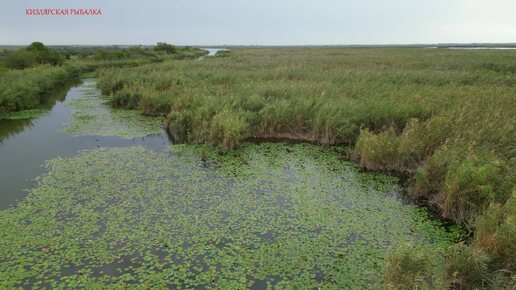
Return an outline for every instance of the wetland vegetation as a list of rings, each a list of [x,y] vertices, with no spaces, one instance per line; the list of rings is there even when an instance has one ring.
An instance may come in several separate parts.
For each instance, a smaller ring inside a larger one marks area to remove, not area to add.
[[[103,148],[81,152],[75,157],[54,159],[47,162],[48,173],[38,178],[38,184],[18,206],[0,212],[1,229],[0,252],[4,258],[0,266],[1,284],[7,288],[29,285],[57,288],[101,288],[108,283],[116,288],[137,287],[152,287],[239,289],[250,287],[301,288],[377,288],[384,272],[383,255],[394,245],[411,242],[424,248],[446,247],[453,241],[453,234],[445,231],[439,223],[429,221],[427,214],[418,207],[405,205],[390,196],[387,191],[398,188],[392,178],[361,172],[340,160],[338,152],[310,145],[289,145],[265,143],[258,145],[247,144],[227,155],[221,157],[210,147],[175,146],[163,152],[157,152],[140,147],[118,148]]]
[[[113,106],[141,110],[143,114],[167,116],[167,129],[182,142],[217,144],[224,152],[237,147],[249,137],[267,137],[301,139],[326,145],[339,144],[353,145],[349,156],[366,169],[399,172],[410,176],[409,196],[435,207],[443,216],[462,224],[476,233],[472,245],[476,251],[462,252],[474,255],[478,249],[490,257],[489,268],[512,272],[515,258],[514,187],[515,174],[514,153],[515,136],[516,56],[514,51],[466,51],[439,49],[382,48],[286,48],[282,49],[233,49],[230,57],[207,59],[201,62],[183,63],[166,63],[123,69],[104,69],[99,74],[100,89],[110,97]]]
[[[137,110],[113,109],[108,104],[109,100],[101,96],[99,91],[96,87],[96,83],[93,82],[87,85],[82,85],[80,90],[81,94],[80,98],[73,100],[70,104],[74,109],[71,119],[64,131],[76,135],[113,136],[117,136],[125,138],[130,138],[143,137],[155,134],[160,134],[164,130],[162,129],[163,119],[159,117],[154,117],[142,116]]]
[[[22,70],[8,70],[1,77],[6,89],[15,83],[4,77],[18,74],[21,86],[30,82],[30,71],[96,71],[99,90],[92,83],[80,89],[82,96],[69,104],[75,110],[63,131],[75,135],[114,136],[133,138],[161,132],[162,124],[177,144],[158,152],[140,147],[90,149],[73,156],[47,161],[48,172],[40,176],[28,196],[15,206],[1,211],[0,278],[3,287],[101,288],[108,283],[118,288],[135,287],[298,289],[303,288],[465,289],[484,288],[501,289],[514,287],[516,251],[515,141],[516,51],[399,48],[237,48],[189,62],[203,54],[192,48],[183,48],[184,58],[173,45],[161,44],[152,49],[124,49],[127,55],[145,54],[143,58],[124,58],[118,50],[91,53],[83,59],[70,59],[61,66],[40,65]],[[396,179],[380,174],[362,172],[355,165],[369,171],[383,171],[403,175],[407,180],[407,197],[461,226],[448,227],[429,217],[426,210],[392,197],[389,193],[399,189]],[[0,95],[4,112],[37,108],[37,103],[23,95]],[[270,138],[306,141],[316,144],[249,143],[253,140]],[[44,74],[33,73],[33,88]]]
[[[176,59],[187,59],[196,58],[207,53],[200,49],[191,47],[177,48],[173,51],[154,51],[150,48],[134,47],[123,49],[115,47],[71,48],[50,48],[39,42],[35,42],[27,47],[5,52],[0,59],[0,76],[0,116],[5,115],[7,119],[15,114],[11,113],[30,109],[33,114],[39,108],[45,95],[51,90],[73,80],[77,80],[84,72],[91,72],[103,67],[113,67],[136,66],[153,62],[159,62],[169,58]],[[28,115],[30,112],[21,112],[20,116]]]

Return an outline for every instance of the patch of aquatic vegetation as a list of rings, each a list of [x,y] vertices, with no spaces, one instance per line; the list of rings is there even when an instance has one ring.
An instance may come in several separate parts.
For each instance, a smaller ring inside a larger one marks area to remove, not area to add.
[[[96,76],[96,71],[87,71],[89,72],[84,72],[80,74],[80,78],[85,79],[91,78],[95,78]]]
[[[121,148],[102,148],[82,152],[75,157],[54,159],[47,162],[48,173],[39,177],[37,185],[18,206],[0,211],[0,288],[29,287],[102,289],[107,288],[176,288],[241,289],[245,288],[310,289],[319,287],[329,289],[359,289],[378,288],[383,272],[383,256],[393,247],[408,242],[432,249],[449,246],[452,236],[437,222],[429,220],[425,211],[390,197],[386,191],[397,188],[395,180],[384,176],[363,178],[356,169],[340,160],[338,152],[309,145],[247,144],[228,155],[220,156],[212,148],[199,146],[174,146],[170,151],[156,152],[139,147]]]
[[[80,98],[71,101],[70,105],[75,109],[70,122],[64,130],[65,132],[77,135],[116,136],[128,138],[142,137],[155,134],[161,134],[163,131],[162,125],[163,121],[161,118],[144,116],[139,112],[135,110],[115,109],[111,108],[107,99],[102,97],[95,83],[85,83],[79,90],[81,94]]]
[[[49,112],[48,110],[40,109],[32,109],[28,110],[25,110],[13,112],[10,112],[0,113],[0,120],[14,120],[29,119],[41,116]]]

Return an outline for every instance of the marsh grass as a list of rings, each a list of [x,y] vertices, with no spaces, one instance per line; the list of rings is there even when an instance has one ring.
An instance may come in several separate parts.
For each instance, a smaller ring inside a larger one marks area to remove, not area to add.
[[[214,55],[217,57],[229,57],[231,54],[231,50],[220,50]]]
[[[480,250],[461,244],[451,246],[447,251],[445,262],[444,276],[443,278],[444,284],[443,289],[473,289],[479,287],[486,288],[489,277],[488,266],[489,256]]]
[[[516,218],[514,214],[516,211],[516,197],[514,193],[504,204],[492,203],[482,216],[478,218],[476,225],[475,241],[474,242],[477,247],[497,258],[491,262],[502,269],[513,269],[516,258],[516,245],[514,241],[516,238]]]
[[[397,171],[411,175],[410,196],[437,206],[445,216],[472,229],[490,224],[490,229],[480,229],[474,246],[487,252],[497,260],[510,261],[516,242],[513,230],[515,211],[507,210],[493,221],[483,215],[486,210],[495,211],[497,206],[507,204],[514,189],[515,171],[515,135],[516,55],[514,51],[489,51],[401,48],[284,48],[280,49],[233,49],[228,57],[207,58],[202,61],[168,62],[125,69],[107,69],[100,72],[100,86],[116,107],[138,109],[146,114],[167,116],[167,128],[183,142],[215,144],[225,151],[233,149],[249,137],[287,137],[318,142],[323,145],[340,144],[354,144],[354,151],[349,155],[366,169]],[[514,263],[506,262],[490,268],[514,273]]]
[[[408,244],[401,245],[389,254],[386,258],[386,271],[383,282],[383,289],[404,289],[408,290],[413,289],[436,289],[438,282],[436,281],[435,270],[436,260],[437,260],[435,251],[430,251]]]
[[[198,48],[184,47],[177,50],[174,54],[168,55],[156,55],[152,53],[146,53],[139,48],[128,49],[129,53],[119,50],[118,53],[125,57],[121,58],[98,58],[94,55],[87,58],[68,60],[64,63],[60,63],[59,66],[53,65],[41,65],[21,70],[15,69],[6,70],[1,62],[0,64],[0,114],[25,110],[35,109],[39,108],[42,97],[48,92],[59,87],[73,79],[81,77],[91,77],[95,75],[95,70],[107,67],[130,67],[137,66],[154,62],[161,62],[167,59],[194,59],[206,54],[207,52]],[[113,53],[108,51],[103,51],[102,55],[110,55]]]
[[[446,249],[440,248],[424,248],[420,246],[409,244],[403,244],[393,250],[387,255],[385,260],[386,270],[384,277],[382,289],[480,289],[486,289],[493,285],[493,276],[489,273],[488,268],[489,256],[482,251],[460,243],[452,246]]]
[[[46,95],[51,92],[62,87],[66,84],[76,80],[80,77],[86,77],[91,76],[96,69],[103,67],[115,67],[140,65],[145,63],[149,63],[149,60],[143,59],[129,59],[118,61],[70,61],[62,66],[57,66],[43,65],[21,70],[8,70],[0,76],[0,114],[30,110],[41,109]]]

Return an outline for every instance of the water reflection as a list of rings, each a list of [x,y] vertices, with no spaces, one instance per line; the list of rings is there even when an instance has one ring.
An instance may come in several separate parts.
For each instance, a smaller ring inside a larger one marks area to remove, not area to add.
[[[0,143],[1,145],[4,141],[21,133],[34,125],[33,121],[30,119],[24,119],[22,120],[0,120]]]
[[[204,50],[208,51],[208,56],[212,56],[217,55],[215,54],[219,51],[226,51],[230,49],[222,48],[201,48]]]
[[[34,126],[34,119],[38,118],[30,118],[32,119],[8,120],[0,120],[0,144],[6,140],[15,136]],[[78,84],[78,82],[73,82],[65,86],[58,88],[46,94],[41,98],[40,103],[39,109],[50,110],[58,103],[65,101],[67,94],[71,87]]]
[[[34,186],[34,178],[45,172],[44,162],[58,156],[73,156],[80,150],[91,149],[99,147],[124,147],[141,145],[151,150],[161,150],[170,144],[169,138],[164,129],[161,134],[138,138],[128,139],[116,137],[88,136],[74,136],[60,131],[67,125],[74,110],[69,104],[72,100],[82,97],[81,86],[70,85],[43,98],[42,104],[43,108],[51,109],[49,113],[33,119],[21,120],[0,120],[0,210],[13,205],[27,195],[25,189]],[[84,85],[95,85],[95,81],[85,81]]]

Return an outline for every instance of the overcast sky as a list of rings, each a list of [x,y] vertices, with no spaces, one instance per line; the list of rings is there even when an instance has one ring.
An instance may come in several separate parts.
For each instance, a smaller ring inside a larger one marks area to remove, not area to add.
[[[27,44],[36,40],[49,44],[151,44],[162,41],[180,45],[312,45],[335,44],[396,44],[462,42],[516,42],[516,0],[296,0],[123,0],[0,0],[0,44]],[[25,8],[101,8],[104,16],[25,16]]]

